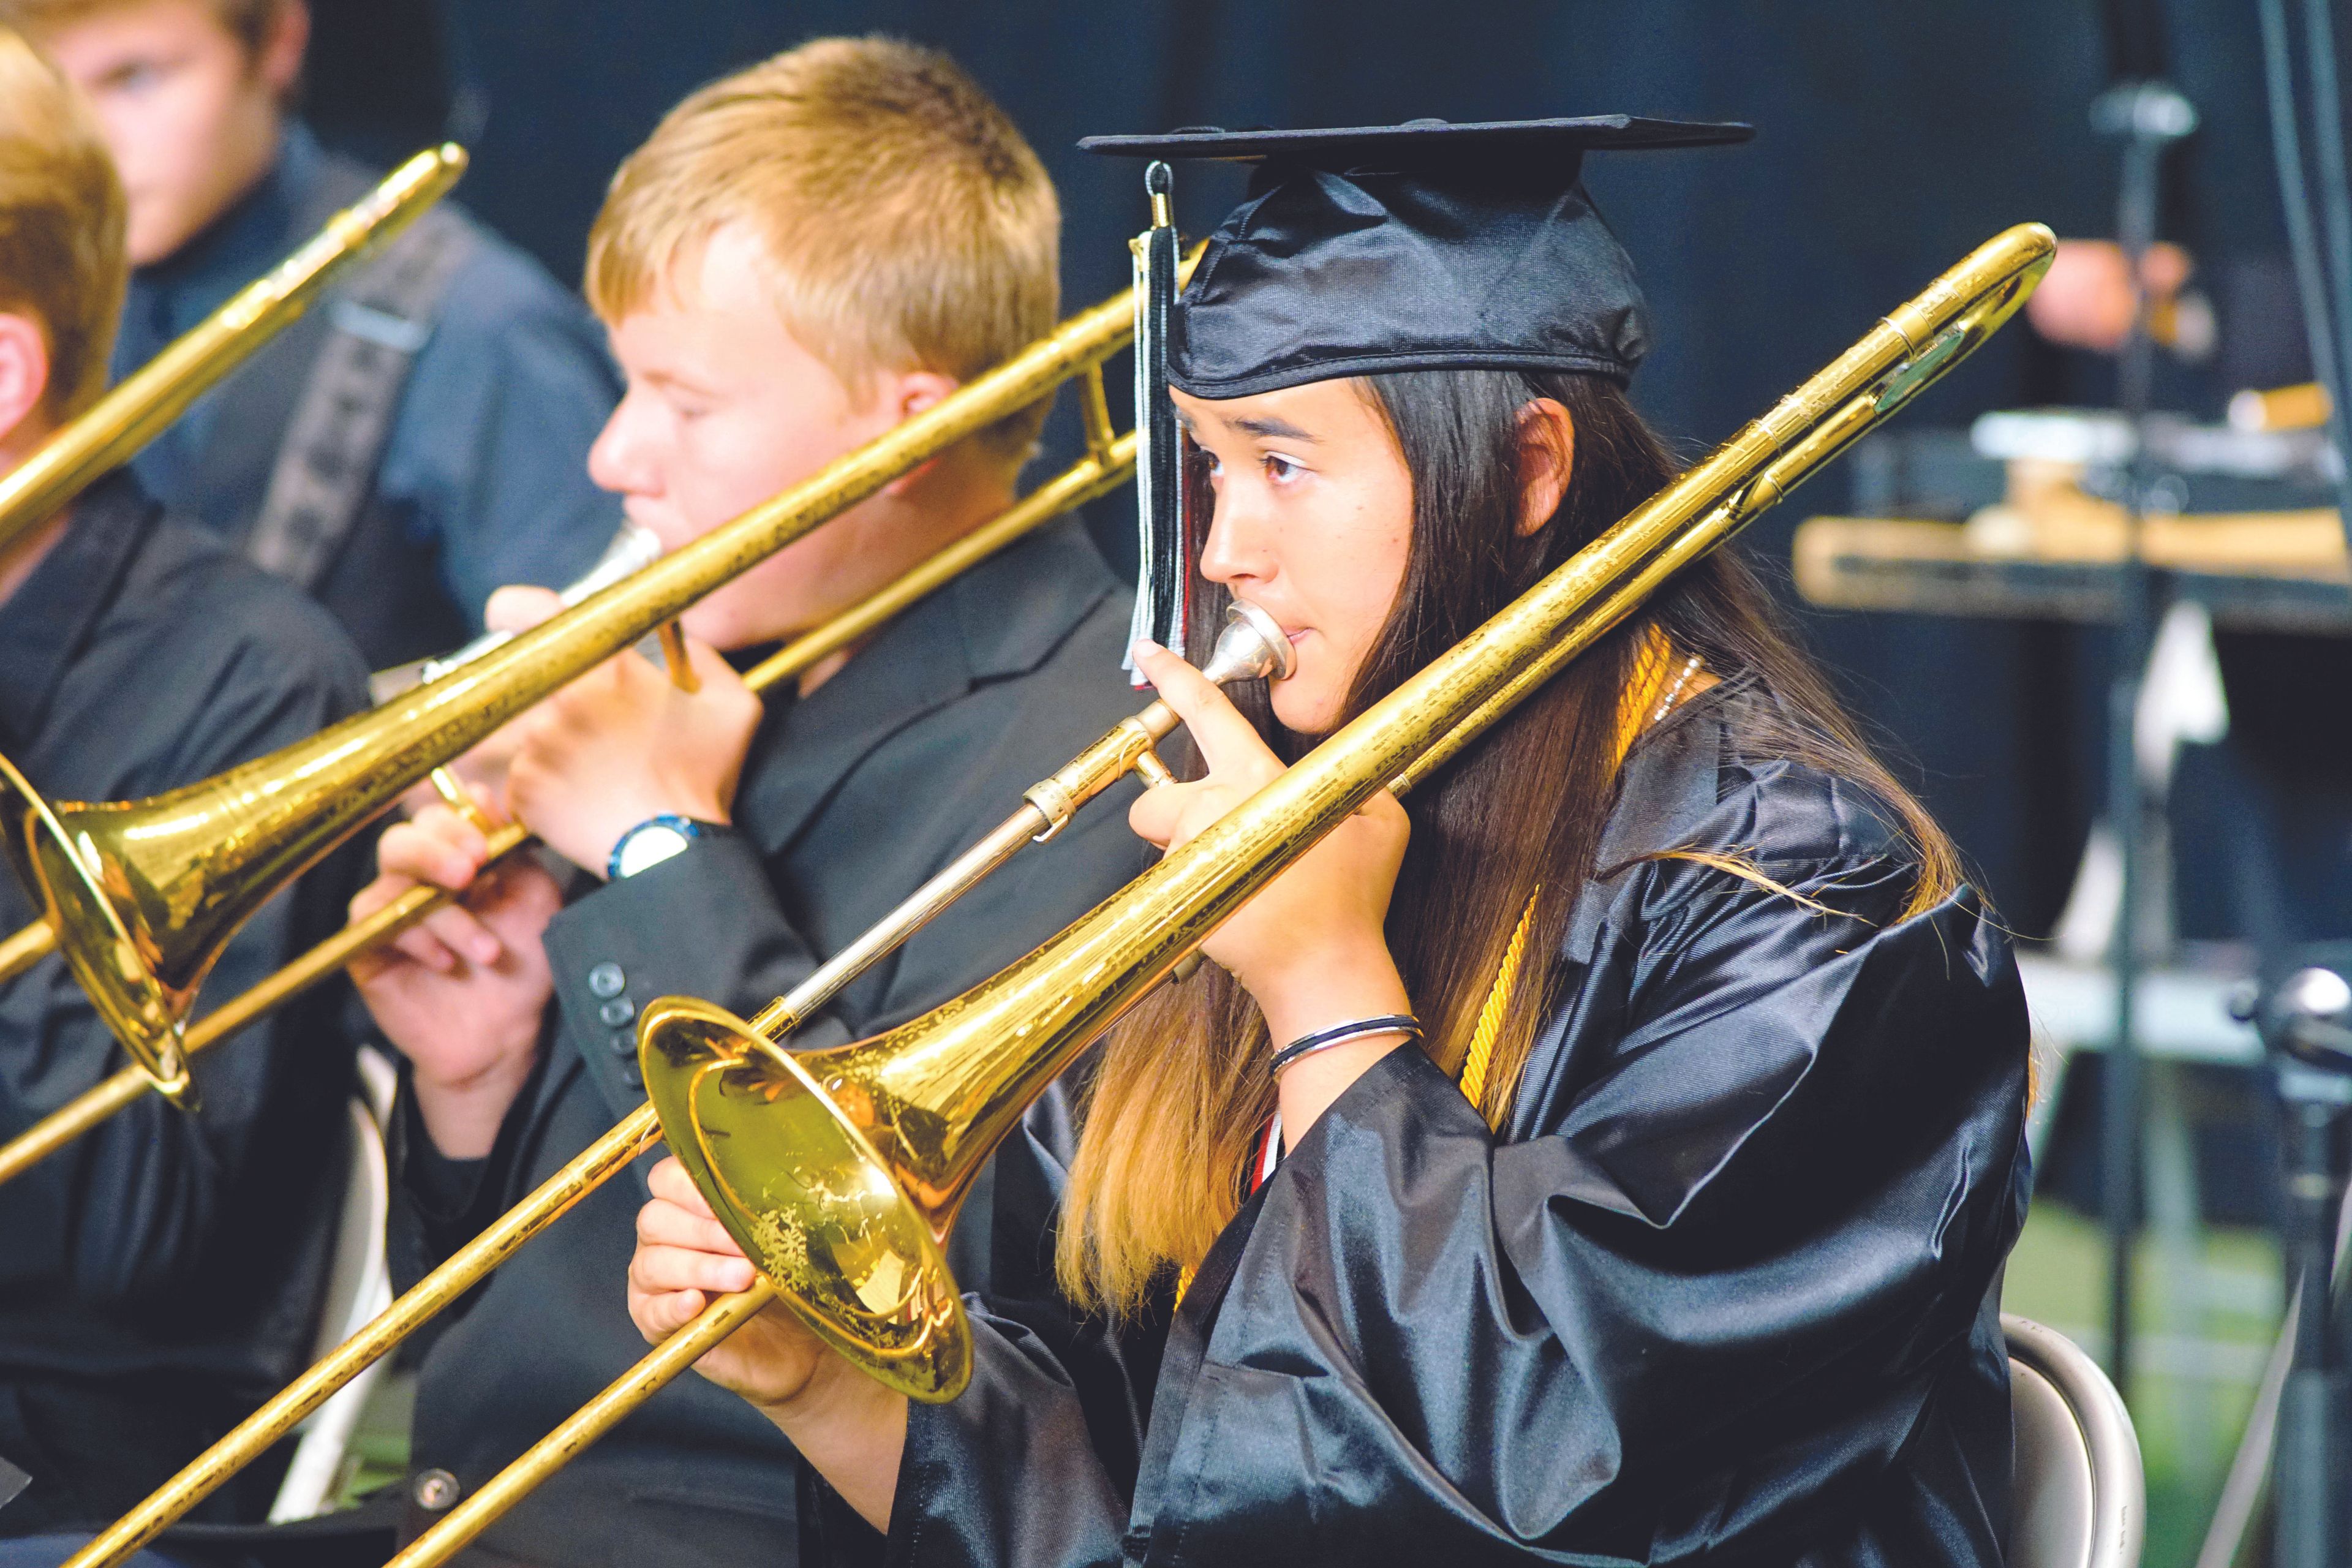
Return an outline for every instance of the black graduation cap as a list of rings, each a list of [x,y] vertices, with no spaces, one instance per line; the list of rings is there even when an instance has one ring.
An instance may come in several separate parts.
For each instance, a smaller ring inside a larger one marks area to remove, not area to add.
[[[1644,305],[1632,263],[1580,184],[1585,153],[1717,145],[1748,140],[1750,125],[1611,116],[1456,124],[1429,119],[1390,127],[1233,132],[1195,128],[1156,136],[1098,136],[1080,142],[1087,152],[1155,159],[1204,159],[1256,163],[1246,200],[1214,234],[1169,324],[1168,377],[1176,387],[1206,398],[1239,396],[1337,376],[1396,370],[1492,367],[1587,371],[1624,380],[1649,347]]]

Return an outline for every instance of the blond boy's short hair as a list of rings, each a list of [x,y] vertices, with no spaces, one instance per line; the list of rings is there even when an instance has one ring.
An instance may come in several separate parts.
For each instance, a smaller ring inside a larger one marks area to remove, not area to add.
[[[94,16],[140,4],[144,0],[0,0],[0,22],[38,38]],[[205,0],[221,26],[242,43],[248,51],[257,51],[287,0]]]
[[[19,34],[0,27],[0,311],[30,316],[42,327],[49,358],[49,379],[43,407],[53,420],[68,419],[83,411],[102,394],[126,283],[124,193],[94,121],[76,91]]]
[[[1052,330],[1058,308],[1059,205],[1046,170],[1010,120],[962,70],[937,50],[872,37],[815,40],[701,89],[678,104],[617,171],[589,240],[584,291],[598,314],[611,323],[641,308],[718,229],[741,223],[761,240],[773,267],[773,293],[786,329],[861,395],[873,374],[919,367],[968,381]],[[975,437],[1016,464],[1034,445],[1046,412],[1042,403]]]

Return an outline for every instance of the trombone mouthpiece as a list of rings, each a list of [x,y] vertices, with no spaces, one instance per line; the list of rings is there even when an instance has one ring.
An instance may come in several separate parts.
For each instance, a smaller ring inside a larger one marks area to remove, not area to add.
[[[1220,686],[1245,679],[1287,679],[1296,668],[1295,652],[1286,635],[1270,615],[1249,602],[1235,599],[1228,608],[1226,623],[1202,673]]]

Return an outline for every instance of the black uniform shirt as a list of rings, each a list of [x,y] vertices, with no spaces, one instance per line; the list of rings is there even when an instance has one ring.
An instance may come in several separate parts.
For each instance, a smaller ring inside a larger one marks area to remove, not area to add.
[[[2024,998],[2005,939],[1966,889],[1915,919],[1899,920],[1917,868],[1853,786],[1787,762],[1747,758],[1736,740],[1751,691],[1731,682],[1693,700],[1632,753],[1601,852],[1549,976],[1554,1003],[1499,1136],[1418,1048],[1394,1050],[1337,1100],[1217,1240],[1163,1336],[1111,1338],[1032,1304],[980,1314],[973,1384],[952,1404],[913,1406],[891,1520],[890,1563],[979,1565],[1601,1563],[1997,1566],[2008,1522],[2011,1421],[1995,1286],[2026,1205]],[[1832,914],[1704,864],[1654,856],[1678,847],[1742,855]],[[863,1554],[835,1500],[824,1515],[837,1556]]]
[[[636,1010],[666,994],[703,997],[747,1016],[797,983],[1017,806],[1025,789],[1139,704],[1118,670],[1130,605],[1075,521],[1063,521],[982,564],[895,620],[807,699],[773,698],[747,762],[732,813],[740,830],[591,893],[560,913],[545,938],[556,984],[557,1036],[538,1080],[516,1103],[471,1204],[449,1202],[450,1163],[436,1160],[406,1100],[395,1132],[394,1277],[404,1285],[645,1100],[635,1058]],[[689,1374],[657,1395],[488,1531],[470,1563],[749,1567],[792,1561],[796,1459],[774,1427],[740,1400]],[[647,1351],[626,1315],[625,1289],[643,1182],[614,1180],[520,1251],[442,1332],[421,1370],[412,1462],[448,1471],[469,1492]],[[1097,802],[1052,843],[1032,848],[851,985],[793,1039],[803,1049],[873,1034],[949,999],[1035,946],[1145,868],[1148,850],[1126,826],[1125,792]],[[949,1253],[961,1279],[983,1284],[1010,1252],[1029,1273],[1045,1244],[1041,1232],[999,1222],[1005,1209],[1042,1213],[1040,1194],[1002,1189],[992,1169],[965,1203]]]
[[[49,1521],[110,1520],[295,1372],[310,1352],[326,1215],[339,1200],[350,1060],[328,1024],[325,996],[196,1058],[193,1069],[205,1109],[193,1119],[150,1095],[0,1191],[0,1452],[34,1474],[34,1487],[0,1517],[10,1534]],[[327,614],[196,527],[169,518],[125,474],[89,490],[57,544],[0,608],[0,746],[37,787],[55,800],[121,800],[185,784],[309,735],[362,704],[366,672]],[[12,1137],[126,1062],[60,960],[52,957],[0,990],[0,1137]],[[336,860],[261,911],[229,946],[202,993],[205,1008],[237,994],[340,924],[348,861]],[[13,878],[0,876],[0,927],[13,931],[39,912]]]

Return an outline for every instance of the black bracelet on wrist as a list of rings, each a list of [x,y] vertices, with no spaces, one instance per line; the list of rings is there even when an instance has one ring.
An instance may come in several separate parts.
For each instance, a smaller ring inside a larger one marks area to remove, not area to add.
[[[1278,1076],[1285,1068],[1307,1056],[1360,1038],[1385,1034],[1402,1034],[1407,1039],[1419,1038],[1424,1032],[1416,1018],[1407,1014],[1380,1016],[1342,1024],[1300,1037],[1275,1053],[1269,1064],[1269,1073]]]

